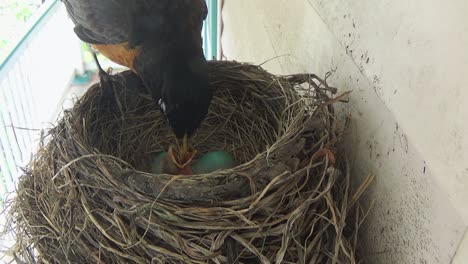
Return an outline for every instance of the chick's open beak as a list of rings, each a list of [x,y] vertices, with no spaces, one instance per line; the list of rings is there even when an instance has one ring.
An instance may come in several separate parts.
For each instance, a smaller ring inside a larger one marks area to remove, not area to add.
[[[196,150],[192,151],[189,151],[189,147],[188,138],[187,134],[185,134],[182,140],[182,146],[180,143],[179,139],[176,138],[177,155],[173,150],[172,147],[169,149],[168,153],[173,162],[180,168],[183,168],[191,162],[194,157],[196,153]]]

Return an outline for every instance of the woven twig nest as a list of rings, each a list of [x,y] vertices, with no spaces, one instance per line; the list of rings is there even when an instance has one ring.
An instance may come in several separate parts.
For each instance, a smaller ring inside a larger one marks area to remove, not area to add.
[[[333,90],[315,75],[303,74],[277,77],[256,66],[234,62],[209,62],[211,83],[216,92],[208,116],[191,142],[200,154],[218,148],[233,154],[240,165],[232,169],[194,176],[154,175],[146,172],[150,153],[167,149],[173,141],[169,126],[137,78],[130,71],[111,76],[113,90],[94,85],[43,139],[40,149],[20,180],[17,195],[11,207],[12,227],[17,234],[16,257],[26,262],[53,263],[227,263],[237,261],[243,263],[354,263],[357,233],[354,222],[347,222],[348,209],[358,198],[348,199],[349,176],[339,156],[334,155],[339,138],[332,104],[338,99],[330,100]]]

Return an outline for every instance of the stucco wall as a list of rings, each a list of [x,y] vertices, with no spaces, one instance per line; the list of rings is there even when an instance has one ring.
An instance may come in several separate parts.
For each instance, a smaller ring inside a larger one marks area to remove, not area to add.
[[[468,73],[468,2],[461,0],[372,1],[368,0],[350,1],[328,0],[225,0],[223,11],[222,49],[225,58],[258,63],[277,57],[265,64],[266,69],[276,73],[313,72],[322,75],[332,70],[331,84],[343,90],[353,90],[350,101],[343,109],[352,115],[352,125],[347,148],[354,162],[354,172],[357,182],[372,171],[378,178],[366,196],[369,206],[371,201],[376,201],[362,232],[367,263],[450,263],[458,251],[457,263],[468,263],[463,256],[468,250],[460,245],[468,223],[468,90],[465,79]]]

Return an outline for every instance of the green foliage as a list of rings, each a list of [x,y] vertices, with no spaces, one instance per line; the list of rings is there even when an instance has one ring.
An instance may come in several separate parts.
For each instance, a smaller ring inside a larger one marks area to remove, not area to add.
[[[94,64],[94,61],[92,53],[89,46],[86,43],[82,42],[81,47],[83,62],[86,64]],[[103,54],[98,53],[98,59],[101,64],[108,63],[111,61],[102,55]]]
[[[4,9],[2,13],[9,15],[14,14],[14,16],[17,20],[19,22],[25,22],[33,15],[35,10],[37,10],[39,6],[39,2],[36,0],[37,1],[31,0],[6,0],[4,4],[3,4],[1,8]]]
[[[81,47],[82,52],[83,60],[85,63],[91,63],[93,60],[92,53],[91,55],[90,49],[86,43],[82,42]]]
[[[23,21],[25,22],[32,16],[33,12],[30,7],[26,6],[20,9],[16,12],[16,17],[19,21]]]
[[[6,45],[14,36],[18,32],[18,28],[23,27],[28,20],[34,15],[35,11],[39,8],[41,4],[41,0],[0,0],[0,19],[1,23],[0,34],[0,50],[2,50]]]
[[[8,44],[8,41],[4,39],[0,39],[0,50]]]

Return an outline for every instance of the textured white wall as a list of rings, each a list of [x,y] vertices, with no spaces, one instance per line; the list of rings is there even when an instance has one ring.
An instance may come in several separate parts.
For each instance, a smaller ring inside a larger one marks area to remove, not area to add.
[[[468,70],[468,2],[461,0],[417,0],[413,1],[395,0],[372,1],[368,0],[347,1],[331,0],[226,0],[223,9],[224,29],[222,40],[224,55],[229,59],[259,63],[277,56],[281,57],[266,64],[266,68],[276,73],[313,72],[323,75],[328,71],[335,70],[330,83],[344,90],[353,90],[350,103],[345,106],[353,119],[348,149],[354,160],[354,174],[363,178],[370,169],[379,177],[366,197],[376,202],[362,233],[366,259],[370,263],[451,263],[458,249],[457,263],[468,263],[466,246],[459,247],[468,223],[468,116],[466,77]]]

